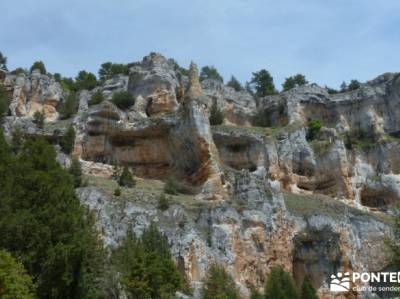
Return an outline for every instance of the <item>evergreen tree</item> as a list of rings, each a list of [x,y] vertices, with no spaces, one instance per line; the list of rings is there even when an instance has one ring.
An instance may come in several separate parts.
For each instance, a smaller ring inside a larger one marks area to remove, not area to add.
[[[205,66],[201,69],[200,76],[200,81],[202,81],[208,79],[212,79],[218,81],[222,83],[223,82],[223,78],[222,77],[214,66]]]
[[[308,124],[307,136],[307,140],[310,141],[314,140],[317,135],[320,131],[322,127],[322,125],[320,121],[318,120],[309,120],[307,126]]]
[[[112,253],[112,259],[116,267],[122,275],[122,283],[131,298],[139,299],[144,298],[152,298],[156,299],[167,298],[173,298],[176,291],[182,288],[182,278],[177,269],[172,259],[167,238],[161,234],[154,223],[151,224],[142,234],[141,238],[137,238],[131,230],[128,230],[126,237],[123,239],[121,245]]]
[[[90,90],[94,89],[97,85],[97,79],[95,75],[93,73],[87,72],[83,70],[79,72],[77,77],[75,79],[75,84],[77,89],[80,90]]]
[[[353,79],[353,80],[350,81],[350,83],[347,88],[348,91],[356,90],[356,89],[360,88],[361,84],[358,80]]]
[[[68,172],[72,175],[74,182],[74,187],[77,188],[81,186],[82,182],[82,172],[81,165],[78,158],[74,156],[71,160],[71,164],[68,170]]]
[[[129,71],[128,65],[124,64],[118,64],[110,62],[106,62],[101,65],[101,67],[98,72],[100,80],[103,81],[107,80],[111,78],[116,75],[122,74],[124,75],[128,75]]]
[[[292,277],[280,267],[273,267],[267,280],[265,288],[265,299],[298,299],[300,298]]]
[[[75,92],[70,92],[65,100],[60,109],[60,115],[62,119],[67,119],[72,117],[78,110],[78,99]]]
[[[318,297],[316,293],[316,291],[311,282],[310,278],[306,275],[303,281],[301,289],[301,299],[318,299]]]
[[[209,269],[203,288],[203,299],[240,299],[240,296],[234,281],[230,275],[226,271],[223,267],[219,265],[213,264]]]
[[[66,132],[64,136],[61,137],[60,144],[62,151],[66,154],[71,154],[73,150],[75,141],[75,131],[73,127],[71,125]]]
[[[168,199],[164,193],[162,194],[161,194],[158,200],[158,209],[161,209],[159,210],[164,211],[168,209],[170,204]]]
[[[31,72],[35,70],[39,70],[41,74],[47,74],[46,68],[45,67],[45,63],[44,65],[43,61],[38,61],[34,62],[30,69],[30,73]]]
[[[129,187],[129,188],[134,187],[136,183],[131,172],[127,166],[124,166],[121,174],[118,180],[118,182],[120,186]]]
[[[250,84],[254,87],[255,91],[255,95],[258,97],[264,97],[269,95],[273,95],[277,93],[273,80],[273,78],[267,70],[263,69],[258,72],[253,73],[253,76],[251,82],[250,80]]]
[[[43,128],[45,120],[45,115],[43,111],[36,111],[33,115],[33,121],[36,125],[39,128]]]
[[[346,82],[343,81],[341,85],[340,86],[340,92],[346,92],[347,90],[347,86]]]
[[[6,89],[5,89],[3,85],[0,85],[0,124],[7,113],[9,108],[10,100],[9,96]]]
[[[10,148],[5,141],[4,136],[0,132],[0,212],[2,216],[0,220],[0,247],[19,257],[24,266],[37,284],[37,295],[41,298],[101,298],[99,280],[101,276],[103,262],[102,247],[97,238],[93,218],[87,214],[76,196],[72,178],[56,161],[56,154],[53,147],[43,139],[27,140],[18,156],[13,156]]]
[[[18,125],[17,127],[15,127],[12,133],[11,147],[14,154],[18,154],[22,148],[24,140],[24,134],[22,130]]]
[[[254,289],[251,290],[250,299],[264,299],[264,297],[261,293]]]
[[[214,102],[210,110],[210,115],[209,120],[211,125],[220,125],[222,124],[224,119],[224,115],[223,113],[218,107],[216,102]]]
[[[235,89],[235,91],[239,91],[243,90],[243,88],[239,81],[232,75],[231,78],[227,84],[227,86],[231,87]]]
[[[5,57],[2,53],[1,51],[0,53],[0,70],[8,71],[6,70],[8,70],[7,67],[7,57]]]
[[[301,74],[297,74],[297,75],[286,78],[286,79],[282,86],[284,91],[287,91],[295,87],[300,86],[306,85],[308,82],[305,77],[305,76]]]
[[[30,276],[26,272],[22,264],[16,261],[11,255],[11,254],[3,250],[0,250],[0,298],[5,299],[34,299],[35,287]]]

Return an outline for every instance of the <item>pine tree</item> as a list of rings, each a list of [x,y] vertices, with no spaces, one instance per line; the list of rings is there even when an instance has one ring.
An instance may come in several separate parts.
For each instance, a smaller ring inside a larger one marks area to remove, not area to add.
[[[136,182],[131,172],[127,166],[124,166],[121,174],[118,180],[119,185],[122,186],[130,188],[135,186]]]
[[[258,72],[253,73],[253,76],[251,81],[250,82],[251,85],[254,86],[255,91],[255,95],[258,97],[264,97],[269,95],[273,95],[277,93],[273,80],[273,78],[267,70],[263,69]]]
[[[267,280],[265,288],[265,299],[298,299],[300,298],[292,277],[280,267],[273,267]]]
[[[239,81],[232,75],[230,80],[227,84],[227,86],[231,87],[235,89],[235,91],[239,91],[243,90],[243,88]]]
[[[72,175],[74,182],[74,187],[77,188],[81,186],[82,182],[82,171],[80,163],[77,157],[73,156],[75,157],[72,157],[71,164],[68,170],[68,172]]]
[[[43,128],[45,120],[45,115],[43,111],[36,111],[33,115],[33,121],[36,125],[39,128]]]
[[[204,285],[202,293],[203,293],[203,299],[213,299],[217,298],[222,299],[239,299],[240,296],[234,281],[230,275],[226,271],[222,266],[215,264],[210,266]]]
[[[316,291],[311,282],[310,278],[306,275],[304,278],[301,289],[301,299],[318,299],[318,297],[316,293]]]
[[[2,53],[1,51],[0,53],[0,70],[8,71],[6,70],[8,70],[7,67],[7,57],[5,57]]]
[[[200,76],[200,81],[207,80],[205,79],[210,79],[218,81],[222,83],[223,81],[223,77],[222,77],[214,66],[205,66],[201,69]]]
[[[65,101],[60,108],[60,115],[62,119],[68,119],[72,117],[78,110],[78,100],[77,96],[75,92],[70,92],[65,100]]]
[[[0,85],[0,124],[1,122],[6,114],[7,114],[9,108],[10,100],[9,96],[6,89],[5,89],[3,85]]]
[[[209,116],[210,125],[220,125],[222,124],[224,119],[224,115],[223,113],[218,107],[216,102],[214,102],[210,110],[210,118]]]
[[[30,69],[30,73],[31,72],[35,70],[39,70],[41,74],[44,74],[44,76],[47,72],[45,67],[45,63],[44,65],[43,61],[37,61],[35,62],[34,62]]]
[[[14,154],[18,154],[20,151],[23,145],[24,139],[24,134],[22,130],[18,125],[17,127],[15,127],[12,133],[11,147]]]
[[[76,136],[75,130],[71,125],[66,132],[64,136],[61,137],[60,144],[62,151],[66,154],[71,154],[74,148],[75,140],[75,134]]]
[[[295,87],[300,86],[306,85],[308,82],[305,77],[305,76],[301,74],[297,74],[297,75],[286,78],[286,79],[282,86],[284,91],[287,91]]]

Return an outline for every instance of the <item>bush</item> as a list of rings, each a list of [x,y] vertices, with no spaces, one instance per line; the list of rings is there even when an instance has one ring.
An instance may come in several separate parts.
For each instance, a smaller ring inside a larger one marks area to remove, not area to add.
[[[69,92],[69,93],[66,99],[62,105],[60,109],[60,115],[62,119],[68,119],[72,117],[78,110],[78,99],[75,92]]]
[[[35,62],[34,62],[30,69],[30,73],[31,72],[37,69],[38,70],[39,70],[41,74],[45,74],[47,73],[44,63],[41,61],[37,61]]]
[[[166,196],[165,194],[161,194],[158,200],[158,209],[161,209],[159,210],[164,211],[168,209],[170,205],[170,201]]]
[[[62,151],[66,154],[71,154],[73,150],[75,141],[75,131],[73,127],[71,125],[66,132],[64,136],[61,137],[60,144]]]
[[[38,111],[36,111],[33,116],[33,122],[35,123],[38,128],[43,128],[45,119],[45,115],[44,112]]]
[[[208,79],[212,79],[218,81],[222,83],[223,82],[223,78],[222,77],[214,66],[205,66],[201,69],[200,76],[200,81],[202,81]]]
[[[306,275],[303,281],[301,289],[301,299],[318,299],[318,297],[316,293],[316,291],[311,282],[311,281],[307,275]]]
[[[121,186],[127,187],[130,188],[134,187],[136,183],[131,172],[127,166],[124,166],[121,174],[118,180],[118,184]]]
[[[368,151],[376,146],[377,138],[373,133],[360,129],[354,129],[346,133],[344,139],[344,144],[346,148],[346,149],[350,150],[355,149],[359,149],[364,151]]]
[[[322,127],[322,125],[320,121],[318,120],[310,120],[307,125],[308,127],[307,136],[307,140],[310,141],[314,140],[317,135],[320,131]]]
[[[177,195],[178,193],[178,189],[179,189],[174,180],[170,179],[168,179],[165,183],[164,187],[163,189],[164,193],[172,195]]]
[[[127,109],[134,105],[135,101],[133,97],[129,92],[125,91],[120,91],[122,92],[117,92],[113,94],[112,99],[112,101],[118,108],[123,109]]]
[[[72,175],[74,182],[74,187],[77,188],[81,186],[82,184],[82,172],[81,165],[78,158],[76,157],[72,157],[71,164],[68,170],[68,172]]]
[[[209,116],[210,125],[220,125],[222,124],[224,119],[224,115],[223,113],[218,107],[216,102],[214,102],[210,110],[210,118]]]
[[[121,196],[121,188],[117,187],[114,191],[114,196],[118,196],[117,197]]]
[[[202,291],[203,295],[203,299],[227,298],[232,299],[240,299],[239,293],[235,283],[231,276],[229,275],[223,267],[219,265],[213,264],[208,271],[206,279],[204,283],[203,289]]]
[[[104,96],[101,90],[97,90],[92,96],[88,103],[89,106],[96,105],[100,104],[101,103],[105,100]]]
[[[262,127],[270,127],[271,125],[271,120],[267,111],[262,109],[263,110],[258,110],[254,116],[253,117],[252,122],[253,126]]]
[[[292,278],[289,273],[285,272],[281,267],[273,267],[267,280],[265,288],[265,299],[299,299],[299,295]]]
[[[35,288],[31,278],[26,272],[22,264],[18,262],[6,251],[0,249],[0,298],[5,299],[34,299]]]

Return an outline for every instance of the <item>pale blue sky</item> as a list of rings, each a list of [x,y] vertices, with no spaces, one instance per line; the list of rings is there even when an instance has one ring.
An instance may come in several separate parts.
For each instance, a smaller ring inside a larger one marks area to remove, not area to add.
[[[100,64],[106,61],[121,62],[131,62],[140,60],[150,52],[154,51],[176,59],[182,66],[187,66],[192,59],[200,65],[215,65],[226,80],[232,73],[243,82],[251,78],[251,72],[264,68],[270,70],[278,87],[286,77],[301,71],[311,82],[338,87],[342,81],[354,78],[364,81],[388,71],[400,71],[400,0],[281,0],[277,1],[261,0],[73,0],[66,1],[52,0],[0,1],[1,19],[0,50],[8,57],[10,70],[18,66],[28,67],[36,60],[44,60],[49,72],[59,72],[67,76],[75,76],[78,71],[84,69],[97,73]]]

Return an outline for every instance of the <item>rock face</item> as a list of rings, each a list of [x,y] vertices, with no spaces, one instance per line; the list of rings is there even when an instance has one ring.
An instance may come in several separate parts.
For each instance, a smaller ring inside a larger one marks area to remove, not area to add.
[[[22,74],[17,76],[9,75],[7,79],[13,87],[13,94],[10,109],[11,115],[21,117],[32,117],[35,112],[44,112],[47,121],[53,121],[57,120],[59,115],[56,109],[59,104],[63,101],[64,96],[63,91],[59,83],[49,76],[40,74],[38,71],[34,71],[28,76]]]
[[[300,284],[307,272],[318,291],[320,298],[368,298],[368,294],[348,294],[336,296],[329,292],[330,275],[340,271],[379,271],[387,266],[383,239],[392,233],[391,215],[400,198],[400,78],[399,74],[384,74],[353,91],[333,94],[315,84],[298,87],[280,94],[259,99],[258,104],[250,94],[244,91],[238,92],[214,80],[199,81],[197,66],[192,64],[187,78],[178,70],[174,61],[153,52],[140,62],[129,65],[129,75],[118,75],[90,91],[79,91],[79,111],[74,118],[65,123],[59,121],[56,109],[64,97],[61,87],[50,77],[36,73],[29,76],[5,75],[1,82],[13,95],[10,112],[3,126],[8,137],[18,125],[29,137],[44,136],[56,145],[68,125],[72,124],[76,131],[74,154],[80,157],[84,174],[92,181],[89,186],[77,190],[81,201],[95,211],[106,245],[115,246],[130,226],[139,234],[151,221],[156,222],[171,242],[173,255],[179,268],[186,274],[194,289],[194,298],[200,298],[199,290],[210,263],[221,263],[234,278],[243,296],[248,299],[251,288],[261,289],[272,266],[281,264]],[[111,178],[114,165],[127,165],[133,170],[139,183],[136,188],[122,191],[122,200],[112,196],[116,183]],[[167,181],[173,181],[180,193],[170,198],[172,204],[165,212],[157,209],[158,199]],[[113,93],[127,90],[136,100],[128,109],[120,109],[111,102]],[[52,125],[41,129],[34,126],[30,117],[34,112],[43,109]],[[221,126],[209,126],[210,108],[216,104],[226,118]],[[267,128],[252,127],[252,120],[257,111],[264,111]],[[308,126],[309,120],[320,120],[322,127],[311,139]],[[88,106],[91,96],[98,91],[102,92],[106,100],[97,105]],[[70,158],[60,156],[65,166]]]

